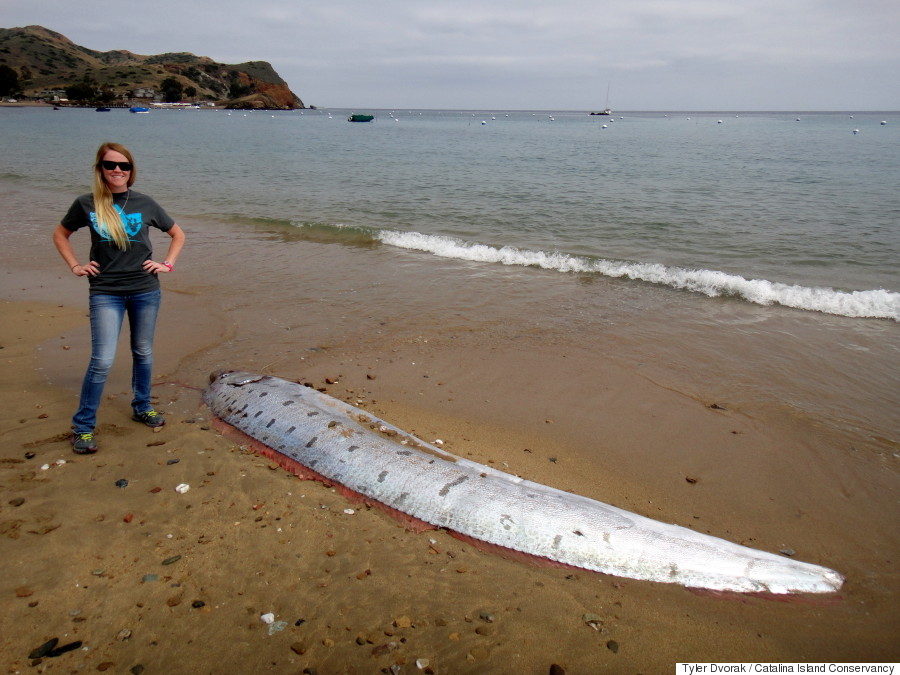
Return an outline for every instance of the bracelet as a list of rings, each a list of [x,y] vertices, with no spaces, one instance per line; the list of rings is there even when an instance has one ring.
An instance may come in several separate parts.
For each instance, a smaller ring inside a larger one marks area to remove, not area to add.
[[[174,267],[175,266],[170,263],[171,262],[165,261],[161,263],[161,264],[168,268],[169,272],[173,271]]]
[[[76,264],[71,267],[70,271],[74,271],[74,268],[80,266],[79,264]]]

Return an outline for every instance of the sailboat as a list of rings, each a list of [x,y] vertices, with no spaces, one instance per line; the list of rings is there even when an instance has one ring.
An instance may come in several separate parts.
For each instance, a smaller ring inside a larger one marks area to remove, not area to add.
[[[606,100],[606,106],[604,110],[599,112],[591,112],[590,115],[609,116],[613,113],[612,112],[609,106],[609,91],[610,85],[608,84]]]

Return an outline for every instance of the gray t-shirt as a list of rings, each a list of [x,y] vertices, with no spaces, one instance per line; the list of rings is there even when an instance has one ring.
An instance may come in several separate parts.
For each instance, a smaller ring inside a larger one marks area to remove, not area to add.
[[[105,228],[99,228],[91,194],[82,195],[76,199],[61,222],[64,228],[74,232],[83,227],[90,227],[91,241],[90,259],[98,263],[100,272],[96,277],[89,277],[90,294],[128,295],[159,289],[158,275],[147,273],[142,267],[143,263],[153,256],[149,228],[153,226],[166,233],[176,223],[152,198],[136,191],[130,190],[124,193],[113,194],[115,208],[123,218],[130,245],[122,251],[111,238]]]

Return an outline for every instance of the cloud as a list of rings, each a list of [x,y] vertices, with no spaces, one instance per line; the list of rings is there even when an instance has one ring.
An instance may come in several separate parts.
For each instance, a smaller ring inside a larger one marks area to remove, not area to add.
[[[846,106],[851,90],[855,106],[900,108],[900,92],[894,83],[900,62],[900,4],[892,0],[795,0],[787,4],[781,0],[634,0],[615,4],[584,0],[537,1],[533,0],[433,0],[429,2],[344,0],[314,3],[291,0],[182,2],[170,0],[123,5],[114,12],[95,0],[74,4],[60,0],[5,0],[7,25],[40,24],[64,34],[83,46],[100,50],[124,48],[141,53],[189,51],[225,62],[268,60],[306,102],[332,106],[532,108],[535,99],[550,107],[585,109],[602,105],[597,94],[613,81],[616,101],[629,108],[674,109],[698,100],[717,109],[738,109],[755,102],[755,108],[813,107],[804,101],[834,107]],[[758,90],[751,93],[733,86],[736,81]]]

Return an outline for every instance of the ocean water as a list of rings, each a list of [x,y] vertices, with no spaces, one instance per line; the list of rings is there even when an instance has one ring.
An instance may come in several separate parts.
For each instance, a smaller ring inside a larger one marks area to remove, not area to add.
[[[900,190],[900,117],[887,113],[778,114],[774,113],[627,113],[607,118],[580,113],[423,111],[379,111],[373,124],[347,124],[345,111],[262,112],[156,111],[148,115],[84,110],[3,110],[0,119],[7,151],[0,160],[1,173],[33,181],[36,169],[46,168],[45,179],[83,189],[85,161],[100,138],[126,139],[137,154],[154,192],[164,192],[172,210],[235,220],[249,219],[288,224],[320,238],[370,240],[439,257],[632,279],[713,296],[728,295],[745,300],[854,317],[879,317],[900,321]]]
[[[238,303],[266,341],[273,316],[290,325],[309,323],[296,307],[322,306],[336,335],[362,331],[351,314],[355,307],[411,325],[480,326],[483,333],[522,334],[616,351],[637,368],[666,369],[672,379],[708,388],[728,370],[724,395],[781,404],[898,447],[900,332],[900,113],[622,113],[605,118],[576,112],[379,110],[373,123],[349,124],[347,110],[274,112],[154,111],[147,115],[79,110],[0,108],[0,184],[39,195],[43,219],[59,219],[73,196],[87,191],[93,154],[102,140],[120,140],[137,155],[139,189],[154,196],[186,227],[195,223],[211,235],[191,243],[212,248],[217,223],[239,234],[240,245],[221,257],[242,269],[240,287],[253,299]],[[306,272],[331,255],[335,278],[311,291]]]

